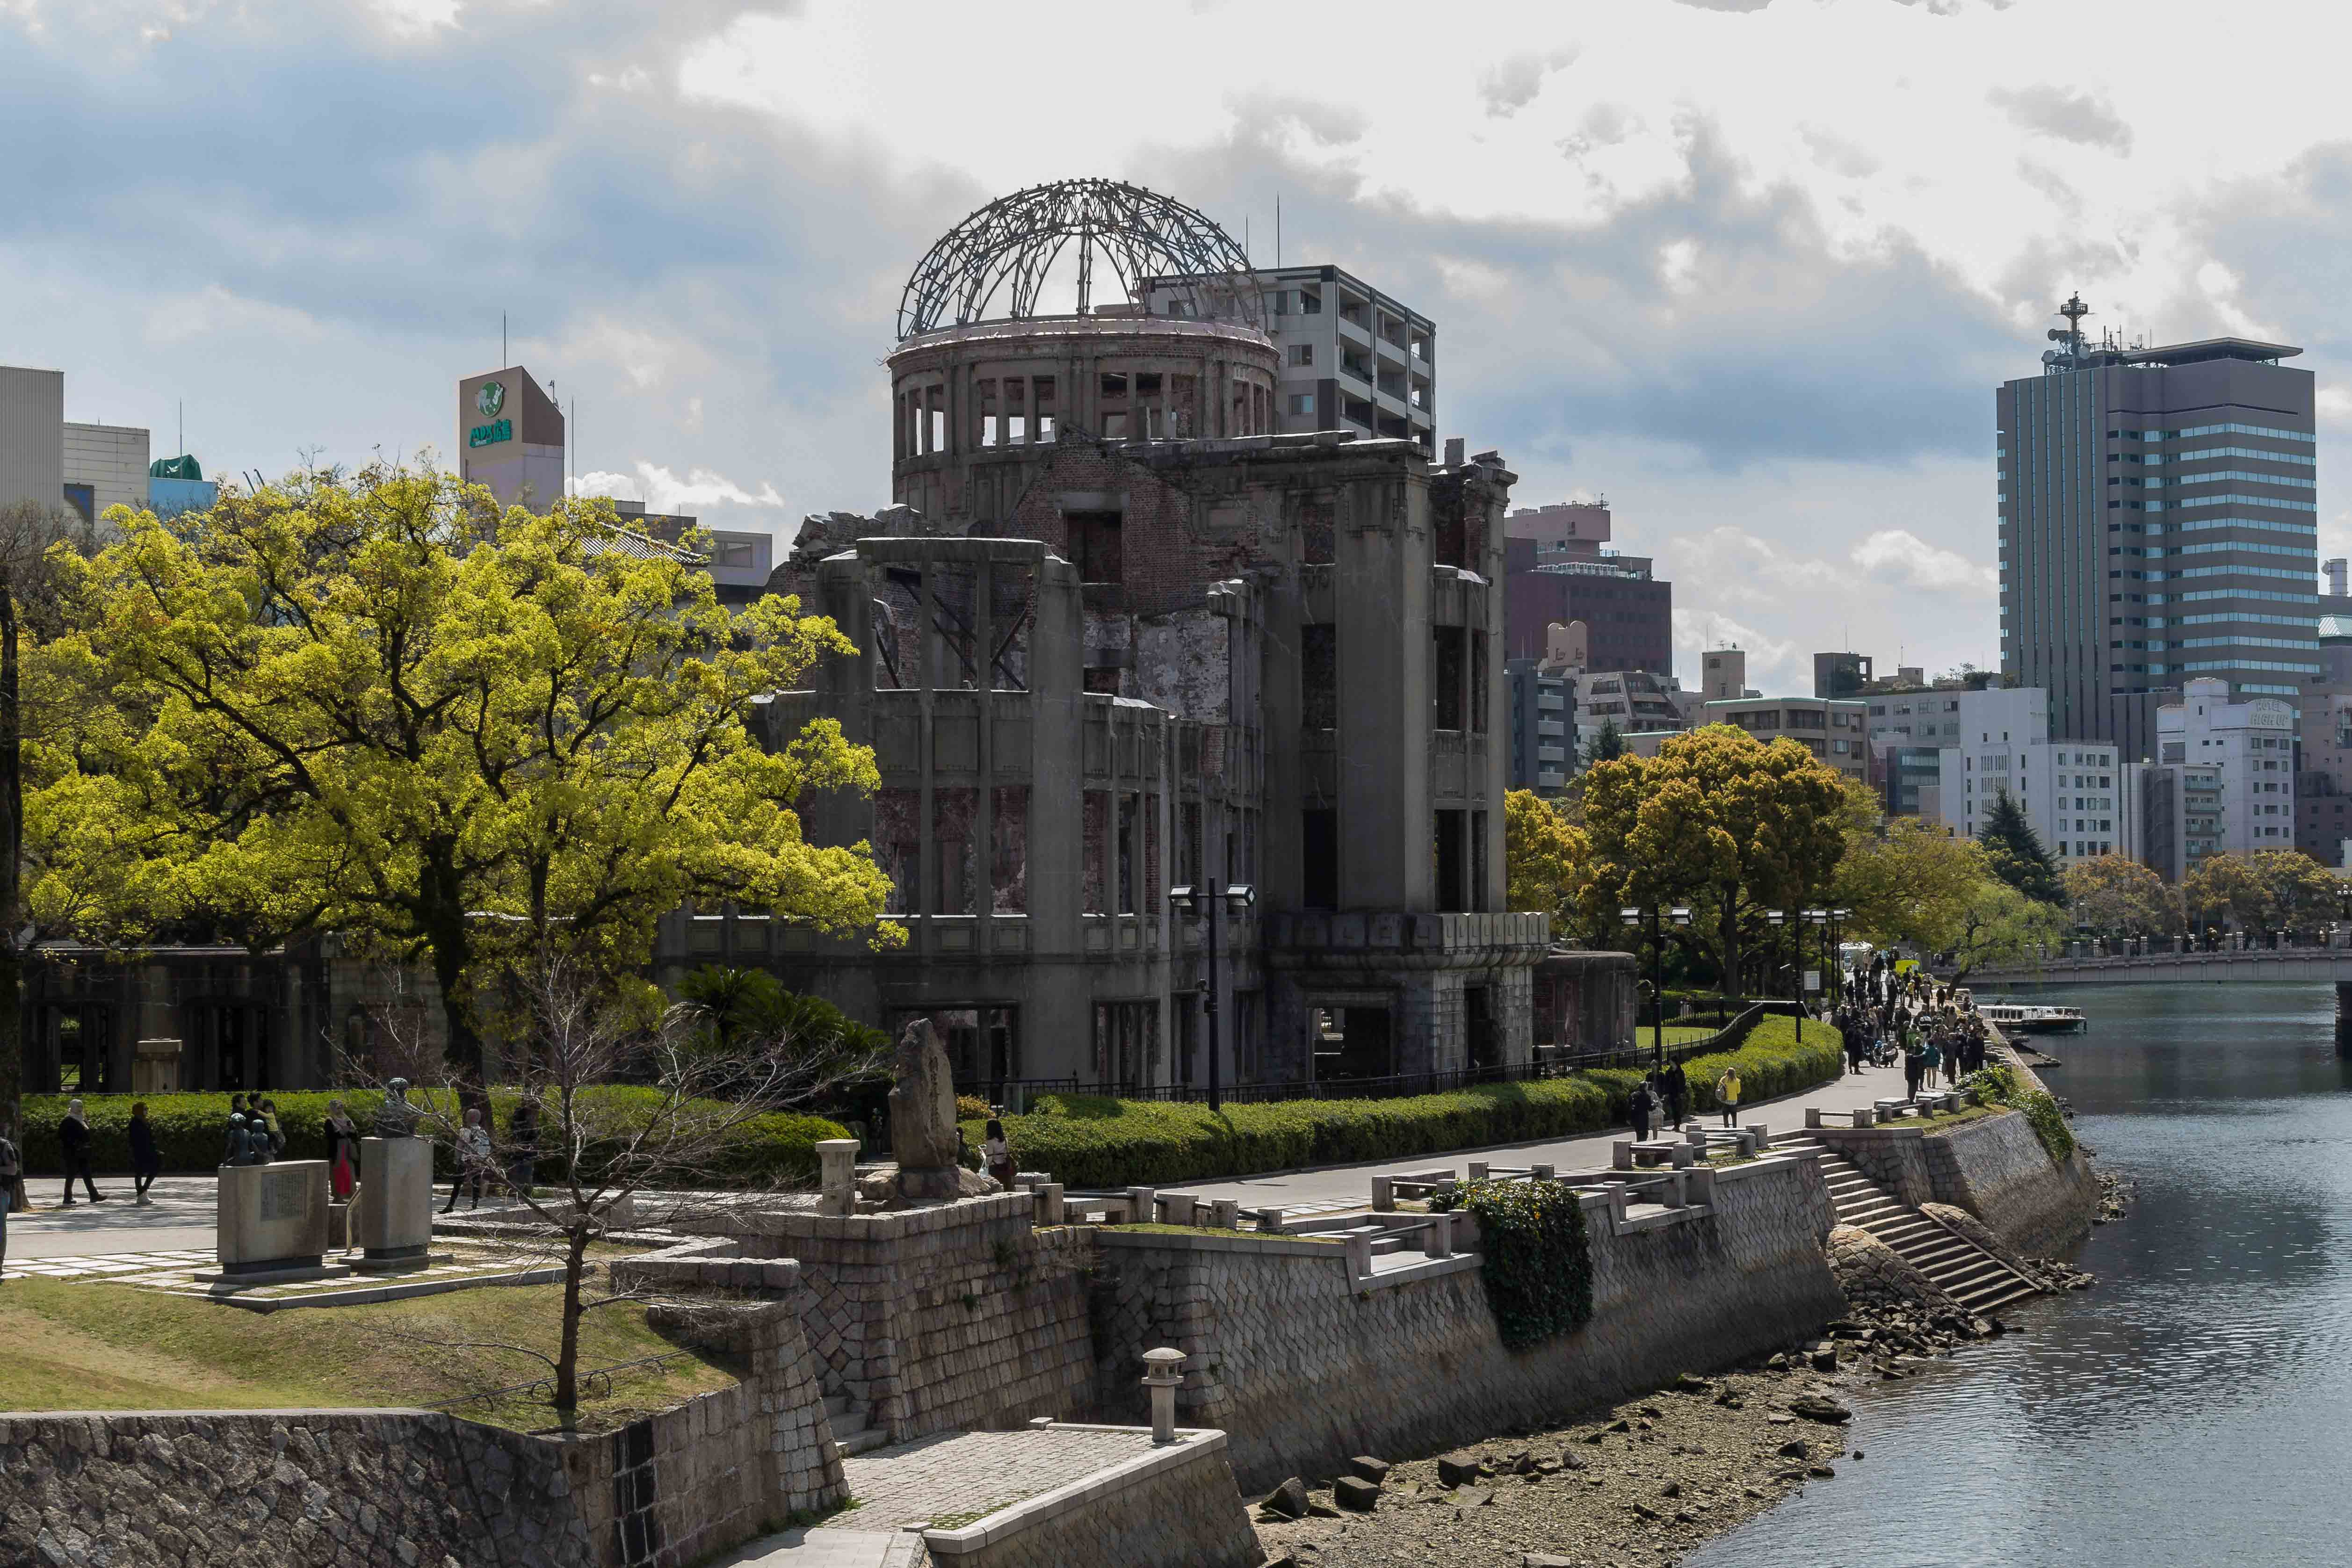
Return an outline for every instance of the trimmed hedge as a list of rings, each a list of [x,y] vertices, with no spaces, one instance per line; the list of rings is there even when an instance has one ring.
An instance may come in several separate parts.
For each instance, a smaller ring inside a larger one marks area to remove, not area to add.
[[[131,1168],[127,1129],[131,1103],[144,1100],[165,1171],[206,1174],[217,1167],[226,1141],[229,1096],[225,1093],[80,1095],[92,1133],[91,1157],[97,1171],[126,1172]],[[739,1131],[716,1177],[754,1186],[814,1180],[818,1169],[814,1143],[848,1135],[839,1124],[820,1117],[774,1113],[747,1121]],[[274,1102],[287,1142],[285,1159],[325,1158],[325,1123],[329,1102],[340,1098],[364,1136],[370,1131],[383,1095],[373,1089],[341,1092],[262,1092]],[[62,1154],[57,1133],[70,1095],[26,1096],[20,1145],[28,1177],[62,1171]],[[594,1091],[596,1098],[625,1114],[632,1102],[652,1103],[657,1092],[641,1086],[609,1086]],[[521,1096],[514,1089],[491,1089],[493,1120],[503,1130]],[[445,1178],[454,1173],[447,1148],[436,1149],[436,1166]],[[551,1157],[539,1162],[541,1178],[553,1179],[562,1173]],[[410,1096],[415,1103],[430,1103],[436,1096],[420,1090]]]
[[[1574,1332],[1592,1317],[1592,1271],[1588,1228],[1578,1192],[1559,1183],[1490,1181],[1466,1185],[1454,1205],[1477,1216],[1484,1284],[1502,1343],[1509,1349],[1526,1349]]]
[[[1533,1082],[1482,1085],[1449,1092],[1392,1099],[1305,1100],[1228,1104],[1214,1117],[1202,1105],[1075,1095],[1039,1096],[1031,1113],[1003,1118],[1018,1168],[1048,1172],[1076,1188],[1158,1186],[1324,1165],[1373,1161],[1602,1131],[1626,1124],[1630,1094],[1643,1074],[1614,1068]],[[1828,1081],[1843,1070],[1841,1037],[1826,1025],[1808,1025],[1804,1048],[1795,1046],[1792,1019],[1765,1018],[1738,1051],[1692,1058],[1686,1064],[1694,1111],[1713,1108],[1712,1085],[1727,1063],[1738,1063],[1745,1104]],[[966,1122],[967,1143],[978,1146],[982,1124]]]

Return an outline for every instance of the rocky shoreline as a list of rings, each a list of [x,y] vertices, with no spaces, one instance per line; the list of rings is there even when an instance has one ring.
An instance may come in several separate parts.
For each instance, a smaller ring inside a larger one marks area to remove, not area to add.
[[[1837,1462],[1864,1462],[1865,1449],[1849,1449],[1842,1389],[1865,1382],[1904,1380],[1974,1342],[2012,1332],[1999,1320],[1956,1312],[1948,1301],[1914,1295],[1904,1280],[1842,1267],[1850,1315],[1827,1325],[1823,1336],[1718,1377],[1682,1375],[1673,1386],[1576,1420],[1522,1429],[1433,1458],[1391,1465],[1370,1455],[1350,1461],[1349,1475],[1287,1481],[1253,1508],[1270,1568],[1430,1568],[1435,1563],[1523,1568],[1652,1568],[1671,1563],[1815,1480],[1834,1479]],[[2093,1279],[2063,1262],[2026,1260],[2049,1290],[2082,1289]]]

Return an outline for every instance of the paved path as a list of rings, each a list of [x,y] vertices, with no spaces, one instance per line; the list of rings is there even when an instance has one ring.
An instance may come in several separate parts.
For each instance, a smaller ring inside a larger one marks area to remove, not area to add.
[[[1627,1128],[1565,1139],[1507,1145],[1222,1181],[1171,1185],[1161,1190],[1208,1199],[1236,1199],[1246,1208],[1274,1207],[1301,1209],[1369,1201],[1372,1175],[1460,1166],[1474,1157],[1493,1165],[1525,1166],[1546,1163],[1565,1169],[1591,1169],[1610,1164],[1610,1144],[1629,1135]],[[1864,1071],[1778,1100],[1743,1105],[1741,1120],[1765,1122],[1776,1131],[1801,1128],[1808,1108],[1843,1113],[1878,1098],[1899,1097],[1906,1092],[1900,1066]],[[1719,1125],[1719,1114],[1693,1119]]]
[[[50,1174],[29,1177],[26,1186],[34,1209],[7,1217],[8,1260],[201,1249],[209,1257],[215,1244],[215,1178],[207,1176],[160,1177],[151,1189],[149,1206],[135,1205],[129,1176],[100,1176],[97,1186],[108,1200],[93,1204],[77,1188],[79,1201],[71,1207],[58,1207],[59,1178]]]

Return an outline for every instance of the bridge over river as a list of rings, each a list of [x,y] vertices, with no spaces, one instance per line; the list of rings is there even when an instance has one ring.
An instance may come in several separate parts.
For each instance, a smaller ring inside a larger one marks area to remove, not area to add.
[[[2005,985],[2037,986],[2205,983],[2225,981],[2334,981],[2341,987],[2352,986],[2352,947],[2295,946],[2287,948],[2049,958],[2037,965],[1972,970],[1964,982],[1981,998],[1987,987]]]

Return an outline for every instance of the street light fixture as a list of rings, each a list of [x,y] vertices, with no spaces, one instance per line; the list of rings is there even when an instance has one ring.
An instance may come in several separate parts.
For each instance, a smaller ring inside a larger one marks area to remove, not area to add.
[[[1654,1016],[1654,1047],[1657,1069],[1662,1072],[1664,1065],[1663,1040],[1664,998],[1663,989],[1663,925],[1667,921],[1677,926],[1687,927],[1691,923],[1691,910],[1686,906],[1660,907],[1622,906],[1621,918],[1625,925],[1638,929],[1647,923],[1652,946]]]
[[[1804,1012],[1801,980],[1801,936],[1791,912],[1775,909],[1766,912],[1767,922],[1776,929],[1786,928],[1790,937],[1789,960],[1794,1010],[1797,1044],[1802,1045],[1802,1024]]]
[[[1199,917],[1205,920],[1206,977],[1202,995],[1207,1024],[1209,1106],[1213,1115],[1222,1109],[1217,968],[1220,946],[1218,914],[1221,904],[1228,922],[1246,917],[1255,903],[1254,884],[1239,883],[1221,887],[1213,880],[1198,890],[1191,884],[1171,885],[1168,894],[1171,912],[1181,918]]]

